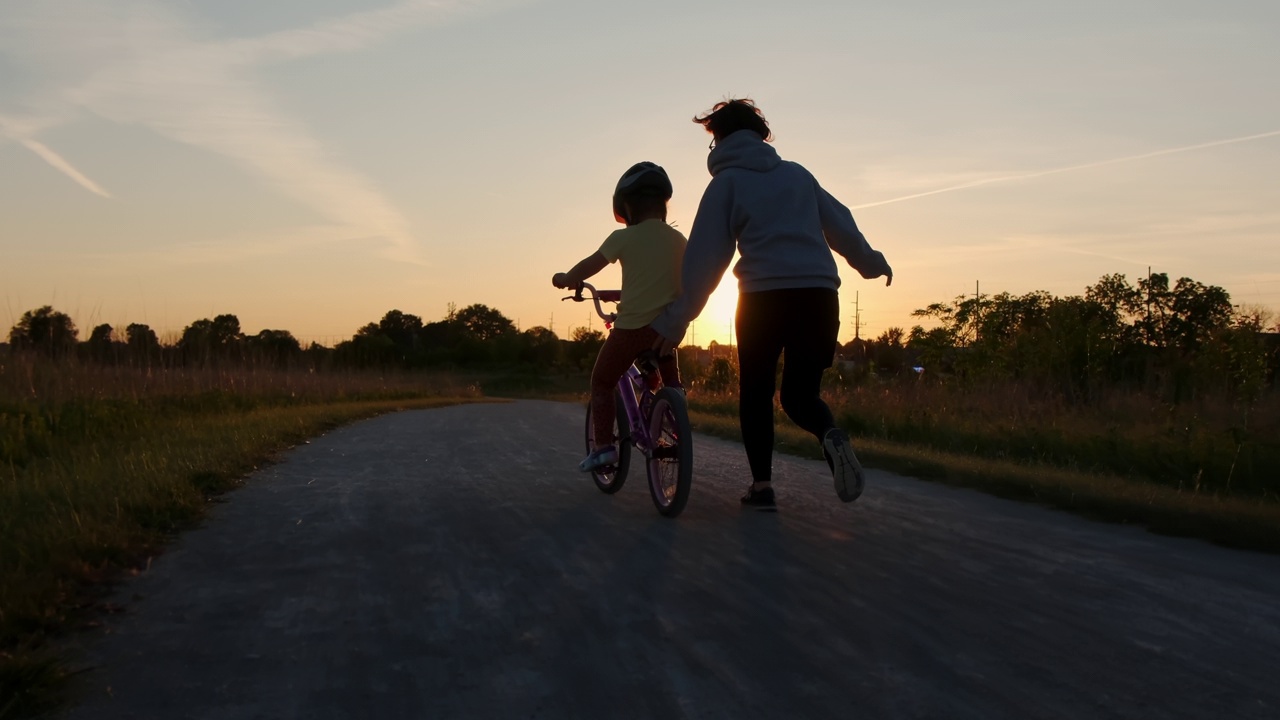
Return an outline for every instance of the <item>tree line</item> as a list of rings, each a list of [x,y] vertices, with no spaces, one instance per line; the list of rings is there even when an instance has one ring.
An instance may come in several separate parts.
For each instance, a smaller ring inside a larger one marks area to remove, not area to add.
[[[1161,393],[1176,403],[1207,392],[1251,400],[1275,384],[1280,365],[1280,330],[1265,310],[1235,306],[1226,290],[1184,277],[1171,284],[1167,274],[1154,274],[1131,283],[1123,274],[1109,274],[1087,288],[1082,295],[1059,297],[1040,291],[1020,295],[964,296],[914,311],[914,316],[931,321],[906,331],[893,327],[875,340],[848,351],[865,359],[869,373],[898,374],[909,365],[924,369],[923,374],[965,382],[1018,379],[1050,388],[1071,400],[1086,401],[1102,390],[1119,386]]]
[[[1087,400],[1102,389],[1120,385],[1166,393],[1179,401],[1207,391],[1251,399],[1274,385],[1280,364],[1280,340],[1268,316],[1261,309],[1241,310],[1225,290],[1184,277],[1171,284],[1166,274],[1155,274],[1132,283],[1122,274],[1106,275],[1080,295],[1059,297],[1040,291],[1020,295],[964,296],[916,310],[913,315],[928,322],[909,329],[891,328],[873,340],[855,340],[842,348],[842,366],[855,382],[919,376],[953,382],[1023,380],[1049,387],[1074,400]],[[425,323],[421,317],[394,309],[331,348],[312,343],[305,348],[288,330],[267,330],[245,335],[235,314],[192,321],[174,344],[163,344],[146,324],[130,324],[121,331],[108,324],[97,325],[83,342],[70,316],[46,306],[26,312],[8,334],[12,349],[57,358],[74,357],[91,362],[200,367],[244,364],[317,370],[333,368],[522,367],[564,370],[589,370],[604,339],[602,331],[579,327],[563,339],[542,325],[521,331],[501,311],[476,303],[460,310],[451,304],[444,319]],[[732,389],[736,376],[732,352],[719,357],[713,352],[683,347],[680,362],[688,379],[700,379],[716,389]]]
[[[8,333],[11,350],[56,359],[75,359],[96,363],[206,367],[245,365],[281,367],[409,369],[443,365],[487,366],[521,364],[560,368],[589,368],[605,336],[601,331],[575,327],[568,340],[541,326],[521,331],[502,312],[478,303],[459,310],[451,305],[445,319],[424,323],[421,317],[395,309],[358,329],[352,337],[331,348],[312,343],[306,347],[288,330],[265,329],[254,335],[243,333],[238,317],[230,313],[197,320],[186,326],[176,341],[165,345],[149,325],[133,323],[121,330],[109,324],[96,325],[83,342],[71,316],[47,306],[25,312]]]

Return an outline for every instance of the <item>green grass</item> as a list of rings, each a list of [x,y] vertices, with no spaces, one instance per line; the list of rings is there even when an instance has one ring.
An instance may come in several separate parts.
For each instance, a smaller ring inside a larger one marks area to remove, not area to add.
[[[28,717],[53,707],[68,675],[66,660],[58,654],[56,638],[92,620],[112,581],[147,564],[175,534],[199,521],[213,497],[239,485],[247,474],[291,446],[343,424],[387,412],[484,400],[475,389],[447,376],[351,374],[320,377],[294,374],[174,371],[161,376],[69,366],[56,373],[37,366],[0,366],[0,719]]]
[[[1248,406],[1209,397],[1173,406],[1141,393],[1113,391],[1087,404],[1070,404],[1042,389],[1011,384],[969,389],[914,383],[844,388],[831,372],[824,393],[840,425],[851,432],[865,465],[1061,509],[1099,520],[1139,525],[1157,533],[1198,538],[1237,548],[1280,553],[1280,397],[1271,394]],[[695,386],[689,397],[696,430],[740,441],[735,392],[704,392]],[[511,389],[509,395],[585,402],[588,377],[584,374],[522,381],[476,381],[487,392]],[[812,438],[789,422],[778,408],[777,450],[817,459],[821,455]]]
[[[1104,521],[1141,525],[1155,533],[1197,538],[1235,548],[1280,553],[1280,504],[1264,499],[1213,496],[1121,476],[1075,470],[1042,463],[1005,460],[937,450],[919,445],[855,436],[855,446],[864,465],[918,478],[976,490],[1011,499],[1033,502]],[[741,441],[737,417],[710,403],[711,412],[696,400],[690,415],[695,430],[718,437]],[[811,435],[781,418],[776,429],[776,449],[782,452],[820,460],[822,452]]]
[[[1247,403],[1210,395],[1177,404],[1140,392],[1112,390],[1087,402],[1072,403],[1043,388],[1012,383],[966,388],[914,383],[832,390],[827,396],[841,425],[861,438],[925,447],[946,453],[1078,470],[1083,473],[1134,479],[1197,496],[1280,501],[1280,394],[1274,393]]]
[[[495,372],[475,375],[280,372],[249,369],[174,370],[99,367],[14,359],[0,366],[0,720],[29,716],[53,708],[69,671],[52,640],[94,619],[96,605],[113,580],[144,566],[175,534],[199,521],[209,502],[283,449],[340,425],[385,412],[507,396],[585,401],[588,382],[584,373]],[[1280,552],[1280,446],[1280,411],[1276,402],[1241,408],[1209,401],[1171,408],[1138,396],[1114,396],[1087,407],[1073,407],[1019,388],[989,388],[979,393],[919,386],[829,389],[827,396],[841,424],[854,432],[860,457],[868,465],[1117,522],[1139,524],[1157,532],[1201,538],[1233,547]],[[696,430],[739,440],[736,395],[698,392],[690,393]],[[778,450],[818,458],[817,444],[778,413]]]

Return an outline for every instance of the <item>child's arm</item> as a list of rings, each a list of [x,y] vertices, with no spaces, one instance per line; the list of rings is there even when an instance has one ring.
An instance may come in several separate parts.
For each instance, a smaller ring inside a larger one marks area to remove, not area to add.
[[[601,252],[596,252],[581,261],[566,273],[556,273],[551,280],[554,287],[573,289],[585,280],[595,275],[607,266],[609,262]]]

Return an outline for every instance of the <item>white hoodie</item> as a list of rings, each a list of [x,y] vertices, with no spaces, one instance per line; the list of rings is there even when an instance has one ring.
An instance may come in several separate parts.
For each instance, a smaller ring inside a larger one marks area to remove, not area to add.
[[[840,280],[831,250],[843,256],[864,278],[871,279],[892,273],[882,254],[870,247],[848,209],[823,189],[802,165],[781,160],[776,151],[752,130],[740,130],[719,141],[708,157],[708,167],[713,178],[703,195],[688,240],[682,267],[682,295],[650,324],[664,338],[681,341],[690,322],[700,314],[732,258],[736,246],[742,256],[733,269],[743,293],[792,288],[839,288]]]

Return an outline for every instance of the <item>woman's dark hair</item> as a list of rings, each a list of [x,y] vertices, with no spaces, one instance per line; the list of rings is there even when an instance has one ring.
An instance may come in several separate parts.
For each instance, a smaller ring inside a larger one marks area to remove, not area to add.
[[[714,137],[718,141],[737,131],[747,129],[754,130],[765,142],[773,138],[767,121],[750,98],[729,99],[718,103],[708,112],[694,117],[693,122],[703,125]]]

